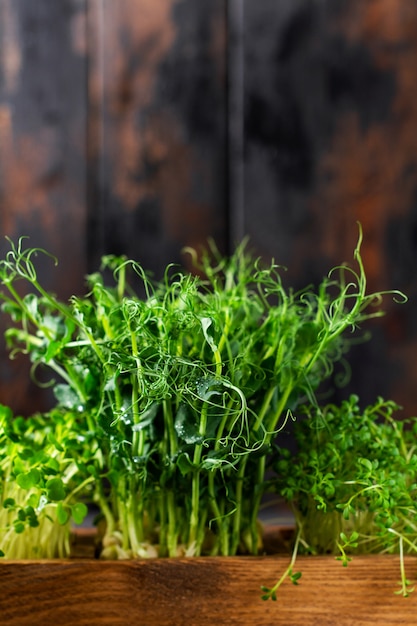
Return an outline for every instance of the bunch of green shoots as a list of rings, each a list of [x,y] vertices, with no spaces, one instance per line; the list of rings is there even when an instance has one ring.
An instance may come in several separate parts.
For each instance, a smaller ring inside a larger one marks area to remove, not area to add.
[[[78,499],[78,492],[87,485],[78,482],[78,470],[76,461],[65,453],[63,446],[69,442],[68,426],[63,415],[57,411],[47,417],[39,415],[26,419],[14,417],[10,409],[0,404],[0,555],[9,559],[19,559],[65,557],[70,555],[70,532],[72,522],[81,523],[87,511],[86,505]]]
[[[330,404],[322,409],[307,406],[299,411],[306,416],[296,422],[295,431],[298,448],[296,454],[287,450],[280,450],[275,466],[278,476],[279,490],[293,507],[297,527],[296,550],[316,554],[334,554],[347,566],[352,554],[395,553],[400,556],[401,588],[399,593],[406,595],[412,590],[405,574],[403,554],[417,553],[417,450],[416,446],[417,418],[410,420],[398,420],[392,415],[399,408],[394,402],[381,399],[361,410],[357,396],[352,396],[338,406]],[[291,566],[295,564],[295,552]]]
[[[21,238],[0,262],[0,280],[4,288],[2,309],[10,314],[15,324],[5,334],[13,356],[20,351],[30,355],[34,370],[47,367],[58,379],[53,381],[58,408],[70,414],[74,440],[84,439],[83,460],[77,464],[81,483],[91,477],[92,497],[106,522],[102,556],[112,558],[213,554],[232,555],[241,552],[257,554],[262,541],[258,518],[262,498],[269,485],[265,477],[267,462],[277,435],[300,403],[314,402],[314,395],[323,380],[331,378],[336,364],[343,362],[352,340],[352,332],[364,321],[381,315],[382,293],[368,294],[360,252],[360,238],[355,253],[356,269],[344,265],[331,271],[317,289],[310,288],[297,292],[285,289],[275,262],[266,266],[250,255],[243,243],[230,258],[223,258],[212,246],[198,261],[194,252],[196,276],[168,266],[162,283],[153,283],[137,262],[114,256],[104,257],[102,271],[88,276],[88,293],[63,303],[41,286],[34,261],[44,251],[25,247]],[[129,285],[131,275],[139,279],[144,296],[139,298]],[[104,276],[111,269],[115,282],[107,286]]]

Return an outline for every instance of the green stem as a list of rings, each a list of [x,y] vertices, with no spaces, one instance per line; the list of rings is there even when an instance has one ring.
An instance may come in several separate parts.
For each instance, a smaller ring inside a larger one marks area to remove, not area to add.
[[[178,553],[178,540],[176,514],[175,498],[172,489],[167,494],[167,501],[168,523],[168,537],[167,539],[168,553],[170,557],[176,557]]]
[[[132,390],[131,393],[131,404],[133,419],[133,424],[138,425],[140,421],[140,416],[138,408],[139,399],[138,390],[138,383],[136,374],[132,374],[131,379]],[[132,458],[133,458],[143,455],[144,438],[144,434],[143,429],[134,429],[132,435]]]
[[[143,518],[143,507],[138,503],[137,492],[138,491],[136,482],[132,476],[129,482],[129,494],[126,502],[127,516],[127,531],[128,533],[130,546],[134,557],[138,556],[140,549],[140,544],[144,541]]]
[[[159,557],[164,557],[168,556],[168,533],[167,510],[167,499],[163,490],[158,500],[159,524],[159,535],[158,539],[159,545]]]
[[[165,453],[170,457],[174,456],[177,451],[177,437],[175,429],[174,422],[172,407],[172,401],[169,399],[163,401],[163,405],[164,423],[165,426],[164,431],[166,434],[165,448]]]
[[[267,590],[264,587],[263,590],[268,592],[263,597],[265,600],[269,598],[276,599],[276,593],[280,587],[287,578],[293,574],[293,569],[298,555],[298,551],[300,540],[301,530],[299,530],[297,534],[290,562],[288,566],[282,575],[273,587]]]
[[[110,535],[116,530],[116,524],[114,515],[109,505],[108,499],[104,493],[102,484],[101,484],[100,479],[97,483],[94,500],[98,503],[101,512],[104,516],[106,523],[106,533]]]
[[[288,384],[285,390],[282,394],[279,402],[276,409],[270,419],[267,425],[266,430],[266,442],[270,442],[271,438],[275,436],[278,423],[285,409],[290,395],[295,385],[294,383],[292,384]]]
[[[224,517],[224,513],[221,511],[217,500],[215,488],[215,478],[217,474],[217,470],[212,470],[208,476],[208,490],[210,507],[214,517],[213,521],[215,522],[218,532],[220,551],[223,556],[229,556],[229,543],[228,520],[229,519]]]
[[[275,385],[269,389],[264,397],[260,410],[257,412],[256,419],[253,429],[254,429],[254,432],[258,432],[272,401],[273,396],[276,389]]]
[[[259,538],[259,526],[258,522],[259,510],[260,510],[262,497],[264,492],[263,489],[265,475],[266,461],[266,457],[262,456],[259,460],[257,466],[255,482],[253,490],[253,495],[251,509],[252,510],[250,527],[251,539],[251,544],[250,550],[252,554],[256,554],[258,552]]]
[[[203,445],[201,444],[197,444],[194,451],[193,462],[195,469],[192,477],[191,494],[191,509],[188,547],[197,555],[199,554],[201,549],[199,533],[199,518],[200,496],[200,471],[198,468],[200,464],[201,460]],[[200,420],[199,435],[203,437],[206,431],[207,425],[208,403],[204,403],[201,413]]]
[[[235,503],[235,510],[233,515],[232,538],[230,551],[232,555],[236,554],[238,550],[241,537],[242,527],[241,529],[242,521],[242,508],[244,504],[242,499],[244,478],[248,457],[246,454],[241,460],[235,484],[236,484]]]

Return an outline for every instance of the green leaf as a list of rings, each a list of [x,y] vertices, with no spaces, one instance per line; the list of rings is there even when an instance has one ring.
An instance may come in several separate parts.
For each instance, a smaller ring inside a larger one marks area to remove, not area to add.
[[[177,434],[178,438],[188,444],[197,444],[201,443],[203,439],[199,431],[199,426],[196,422],[194,416],[187,405],[182,404],[179,408],[175,417],[174,427]]]
[[[53,341],[49,341],[47,350],[46,351],[44,358],[46,363],[56,356],[59,351],[60,351],[61,347],[61,342],[52,340]]]
[[[1,404],[0,405],[0,419],[3,421],[10,422],[13,417],[13,412],[11,408],[5,405]]]
[[[113,488],[117,489],[118,488],[120,476],[118,471],[117,471],[113,469],[109,471],[108,471],[106,475],[106,477],[109,481]]]
[[[21,534],[24,532],[25,528],[25,524],[21,521],[15,521],[14,524],[14,529],[17,534]]]
[[[219,380],[211,376],[201,377],[197,382],[196,387],[199,398],[205,401],[209,400],[213,395],[220,395],[219,386]]]
[[[30,527],[34,528],[39,526],[39,521],[36,513],[32,506],[28,506],[25,510],[29,524]]]
[[[47,491],[47,496],[49,500],[54,501],[60,501],[65,499],[66,495],[66,490],[63,482],[60,478],[56,477],[47,481],[45,486]]]
[[[153,402],[150,407],[141,413],[139,417],[139,421],[133,425],[132,430],[136,432],[140,432],[152,424],[157,414],[160,407],[160,402]]]
[[[86,471],[91,475],[98,479],[99,475],[99,472],[95,465],[91,464],[90,464],[86,466]]]
[[[316,344],[318,336],[318,327],[316,323],[309,321],[301,324],[297,332],[296,339],[296,347],[301,349],[306,350],[310,348]]]
[[[24,474],[22,473],[17,476],[16,479],[17,484],[23,489],[28,490],[35,486],[39,484],[41,477],[40,471],[33,467],[30,471]]]
[[[88,508],[87,507],[84,503],[80,502],[76,503],[71,506],[71,514],[75,524],[80,525],[84,520],[88,512]]]
[[[24,460],[28,460],[35,455],[34,450],[30,448],[24,448],[23,450],[19,451],[19,457]]]
[[[60,452],[64,452],[64,448],[61,444],[57,439],[53,433],[48,433],[48,441],[52,444],[53,444],[56,449]]]
[[[80,404],[80,399],[78,395],[69,385],[65,384],[56,384],[53,390],[56,398],[60,406],[69,409],[77,409]]]
[[[212,326],[213,322],[212,318],[206,317],[202,317],[201,316],[200,321],[204,336],[206,340],[213,352],[216,352],[218,348],[214,340],[213,335],[209,334],[209,330]]]
[[[176,464],[180,471],[183,476],[185,476],[190,473],[194,472],[199,468],[194,464],[193,464],[188,454],[189,453],[181,453],[177,459]]]
[[[365,458],[360,458],[359,457],[358,462],[368,470],[368,472],[372,472],[373,468],[373,464],[372,463],[369,459]]]
[[[350,519],[351,511],[351,507],[349,506],[345,506],[342,513],[343,517],[345,520],[349,520]]]
[[[45,465],[45,469],[49,470],[52,473],[58,473],[60,469],[60,465],[58,460],[54,457],[50,457],[48,461],[47,461]]]
[[[62,504],[64,503],[60,502],[59,503],[56,510],[57,520],[60,525],[65,525],[68,521],[70,518],[70,514],[67,507]]]

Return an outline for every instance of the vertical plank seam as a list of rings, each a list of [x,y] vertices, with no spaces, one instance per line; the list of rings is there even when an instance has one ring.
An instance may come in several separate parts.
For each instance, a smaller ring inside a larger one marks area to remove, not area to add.
[[[244,75],[245,71],[244,64],[244,0],[227,0],[227,66],[228,70],[227,103],[228,163],[229,217],[229,245],[233,248],[245,235],[245,229],[244,206],[245,202],[244,183],[245,172],[244,153]]]

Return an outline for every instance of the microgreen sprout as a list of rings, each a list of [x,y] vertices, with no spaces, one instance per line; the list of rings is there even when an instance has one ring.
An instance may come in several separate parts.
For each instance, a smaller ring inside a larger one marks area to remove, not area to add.
[[[299,528],[294,544],[291,559],[289,564],[275,584],[271,588],[262,585],[261,588],[262,593],[261,598],[262,600],[266,600],[270,599],[276,602],[277,598],[277,592],[285,580],[289,579],[292,584],[298,585],[298,582],[302,575],[301,571],[293,572],[298,552],[299,544],[301,537],[301,533]]]
[[[213,244],[200,256],[189,250],[195,265],[195,275],[169,265],[161,282],[153,282],[138,262],[110,255],[103,257],[101,270],[87,277],[87,293],[62,302],[40,284],[35,263],[42,250],[24,247],[25,239],[10,243],[10,249],[0,266],[2,308],[13,320],[5,336],[12,358],[21,352],[30,356],[35,377],[39,368],[50,372],[57,405],[41,422],[40,435],[56,448],[55,476],[45,475],[45,465],[29,467],[16,484],[23,490],[29,486],[46,498],[61,526],[83,511],[78,503],[93,502],[99,507],[104,529],[101,556],[105,558],[130,558],[155,556],[259,554],[262,550],[262,535],[258,515],[265,492],[274,488],[274,481],[266,478],[269,467],[274,464],[280,477],[285,457],[276,444],[284,427],[294,419],[301,405],[317,408],[316,393],[324,381],[332,378],[351,346],[353,333],[367,320],[382,315],[383,292],[369,294],[360,253],[361,233],[354,255],[355,266],[342,265],[332,270],[316,289],[311,287],[296,292],[283,286],[280,267],[273,262],[265,264],[250,254],[244,241],[231,257],[222,257]],[[303,499],[313,509],[328,507],[326,499],[335,490],[333,470],[313,469],[319,481]],[[352,498],[349,491],[337,500],[349,518],[371,488],[373,466],[363,462],[357,482],[362,492]],[[352,537],[341,522],[343,515],[335,505],[333,516],[340,530],[336,537],[343,549],[353,547]],[[300,484],[290,471],[281,492],[299,497]],[[372,488],[375,499],[387,497],[387,477],[382,476],[378,488]],[[30,524],[33,512],[17,509],[18,522]],[[285,576],[297,583],[300,574],[294,571],[295,553]],[[275,599],[279,584],[264,590],[264,597]],[[316,545],[302,532],[299,545]],[[400,300],[404,296],[394,291],[387,294]],[[360,529],[358,547],[366,542]],[[382,525],[390,520],[374,515]],[[140,297],[133,289],[139,280]],[[58,488],[53,499],[49,490]]]
[[[0,542],[1,556],[11,559],[24,558],[49,558],[70,556],[70,531],[72,522],[81,523],[87,512],[87,506],[80,498],[90,480],[80,480],[76,460],[66,453],[63,446],[68,440],[67,425],[61,415],[55,414],[50,422],[45,416],[38,415],[25,419],[14,416],[8,407],[0,405]],[[50,428],[53,421],[54,429]]]
[[[413,589],[405,574],[404,554],[417,554],[417,458],[415,440],[417,429],[417,418],[406,420],[395,419],[394,414],[399,408],[394,402],[380,398],[373,404],[361,409],[358,396],[352,395],[338,406],[331,404],[321,408],[309,406],[300,407],[300,418],[294,426],[298,448],[295,454],[282,450],[275,463],[278,479],[278,489],[288,500],[293,508],[300,536],[300,550],[316,554],[333,554],[346,567],[354,554],[398,554],[400,563],[401,589],[398,593],[408,595]]]
[[[340,541],[337,542],[337,547],[341,555],[336,558],[342,562],[343,566],[346,567],[351,560],[351,556],[348,556],[347,551],[351,550],[358,547],[359,532],[353,531],[348,538],[344,532],[340,532]]]

